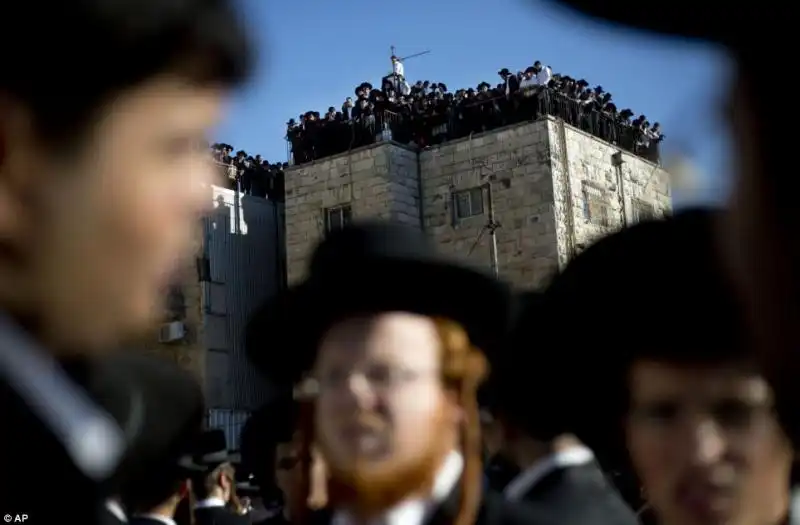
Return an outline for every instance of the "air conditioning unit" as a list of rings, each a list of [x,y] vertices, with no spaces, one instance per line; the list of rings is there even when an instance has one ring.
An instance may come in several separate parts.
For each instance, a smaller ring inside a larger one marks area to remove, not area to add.
[[[186,328],[183,322],[177,321],[162,324],[159,331],[159,343],[168,343],[185,340],[186,332]]]

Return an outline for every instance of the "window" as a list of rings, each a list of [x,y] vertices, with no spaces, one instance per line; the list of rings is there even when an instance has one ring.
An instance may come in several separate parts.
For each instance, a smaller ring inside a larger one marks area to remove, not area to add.
[[[632,216],[633,222],[638,222],[654,218],[656,214],[654,205],[645,201],[638,199],[634,199],[632,203]]]
[[[352,219],[351,205],[343,205],[341,206],[333,207],[325,209],[325,228],[326,232],[330,232],[338,230],[349,224]]]
[[[484,214],[484,193],[482,187],[476,187],[454,193],[455,215],[456,219],[463,219]]]
[[[604,196],[602,191],[585,184],[583,192],[584,204],[583,209],[584,213],[584,217],[586,221],[599,226],[608,227],[610,222],[609,219],[609,208],[608,203]]]

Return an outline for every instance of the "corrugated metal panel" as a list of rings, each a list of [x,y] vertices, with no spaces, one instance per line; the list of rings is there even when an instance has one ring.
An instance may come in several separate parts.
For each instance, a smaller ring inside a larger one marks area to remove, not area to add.
[[[232,387],[231,362],[231,356],[227,350],[215,350],[214,348],[207,350],[206,363],[206,390],[205,388],[207,405],[213,408],[226,408],[230,406],[232,401],[231,397]]]
[[[269,395],[266,386],[246,359],[244,344],[244,332],[246,324],[252,313],[261,303],[285,285],[285,255],[283,217],[283,205],[262,198],[243,195],[227,189],[214,187],[215,213],[205,221],[204,229],[206,234],[205,251],[210,263],[211,281],[224,285],[226,345],[224,345],[230,356],[229,367],[231,389],[229,409],[252,410],[264,402]],[[219,406],[214,400],[209,399],[210,406]],[[213,305],[209,305],[209,310],[216,310]],[[212,339],[219,341],[218,333]]]
[[[208,409],[206,416],[206,429],[220,429],[225,432],[228,450],[239,450],[241,430],[249,417],[250,413],[246,411],[240,411],[228,409]]]

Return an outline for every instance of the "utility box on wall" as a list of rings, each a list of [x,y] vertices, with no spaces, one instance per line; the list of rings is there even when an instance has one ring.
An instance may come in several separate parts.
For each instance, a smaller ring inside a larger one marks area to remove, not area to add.
[[[143,345],[144,350],[178,362],[195,373],[204,385],[208,406],[214,409],[248,411],[260,405],[269,394],[247,360],[244,350],[244,328],[251,314],[264,300],[278,292],[285,284],[285,236],[283,222],[283,204],[237,193],[233,190],[211,186],[209,198],[214,202],[214,211],[201,222],[196,239],[194,256],[187,261],[169,292],[169,308],[162,323],[155,327],[151,339]]]

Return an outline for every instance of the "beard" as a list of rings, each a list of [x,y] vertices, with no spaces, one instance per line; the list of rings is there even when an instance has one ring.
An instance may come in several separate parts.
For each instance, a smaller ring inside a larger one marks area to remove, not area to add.
[[[428,494],[432,489],[435,477],[447,454],[453,450],[454,445],[452,425],[441,414],[435,419],[434,426],[433,439],[424,445],[424,449],[411,460],[390,458],[380,461],[378,465],[368,461],[354,461],[344,467],[330,463],[328,465],[330,473],[329,490],[330,500],[334,507],[345,507],[362,519],[368,519],[379,514],[411,496],[419,494]],[[326,457],[331,457],[324,441],[320,440],[319,446]]]

